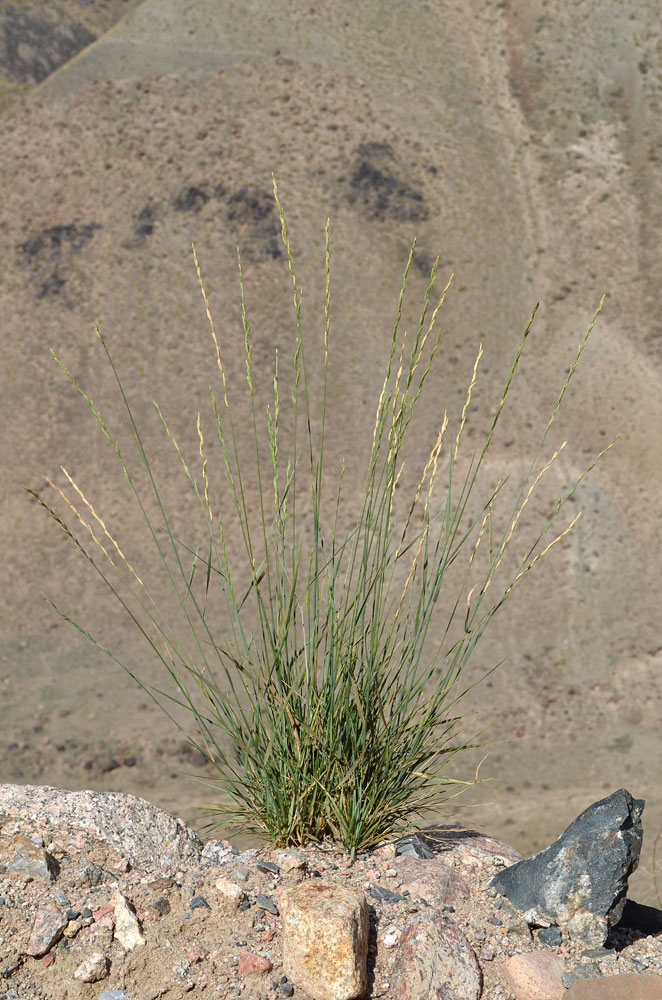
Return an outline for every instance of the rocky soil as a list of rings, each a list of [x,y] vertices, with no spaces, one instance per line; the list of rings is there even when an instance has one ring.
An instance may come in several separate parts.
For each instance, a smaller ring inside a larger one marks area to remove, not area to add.
[[[449,1000],[553,1000],[602,997],[600,992],[580,992],[616,978],[631,1000],[649,1000],[662,995],[662,930],[616,928],[603,948],[588,949],[564,935],[529,928],[521,914],[488,885],[493,875],[521,858],[511,847],[475,831],[444,828],[426,834],[427,857],[412,856],[422,842],[409,836],[351,859],[331,844],[284,850],[265,848],[241,851],[224,840],[201,841],[183,822],[132,796],[63,791],[0,785],[0,997],[4,1000],[151,1000],[189,997],[311,999],[283,969],[282,893],[305,882],[356,888],[364,897],[369,909],[368,997],[420,1000],[434,995]],[[318,1000],[333,998],[335,967],[329,939],[320,938],[315,959],[328,981]]]

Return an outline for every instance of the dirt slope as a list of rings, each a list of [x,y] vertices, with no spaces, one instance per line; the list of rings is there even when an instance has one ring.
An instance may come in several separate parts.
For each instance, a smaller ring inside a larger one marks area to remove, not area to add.
[[[660,280],[660,31],[655,2],[526,4],[489,2],[384,4],[341,0],[332,5],[145,1],[104,34],[123,6],[107,4],[108,20],[95,26],[62,2],[57,11],[99,38],[11,106],[0,121],[0,169],[5,197],[0,232],[0,423],[6,475],[0,481],[3,597],[0,618],[4,776],[13,780],[132,790],[190,818],[200,792],[179,773],[194,764],[168,726],[121,674],[54,618],[41,595],[55,598],[133,658],[141,657],[122,618],[91,582],[80,559],[26,500],[17,484],[41,490],[45,474],[62,486],[65,463],[138,556],[144,549],[143,529],[126,507],[126,490],[86,411],[49,357],[52,345],[97,400],[117,434],[123,433],[118,404],[95,342],[92,323],[100,321],[148,432],[175,516],[185,517],[184,486],[151,418],[151,398],[162,400],[185,448],[196,449],[195,419],[214,366],[189,248],[196,240],[231,371],[242,372],[235,246],[241,246],[257,365],[267,377],[276,345],[285,356],[291,341],[291,293],[270,194],[271,170],[278,174],[311,332],[321,329],[324,219],[331,215],[333,244],[332,439],[329,468],[347,458],[349,495],[357,488],[362,453],[355,429],[371,422],[404,263],[412,237],[419,237],[406,324],[411,329],[434,254],[456,281],[445,311],[446,360],[435,376],[412,464],[421,463],[445,407],[457,416],[479,340],[486,350],[473,427],[478,441],[532,306],[540,299],[536,333],[492,471],[521,473],[594,308],[606,290],[606,304],[554,440],[570,440],[551,491],[570,481],[617,432],[623,437],[579,491],[582,520],[568,541],[514,601],[476,656],[475,675],[508,653],[510,659],[474,697],[478,729],[495,720],[489,736],[503,741],[482,770],[500,780],[470,793],[474,819],[525,852],[546,842],[589,801],[621,785],[648,799],[648,845],[661,819],[659,713],[662,698],[657,498],[661,487],[661,328],[654,304]]]

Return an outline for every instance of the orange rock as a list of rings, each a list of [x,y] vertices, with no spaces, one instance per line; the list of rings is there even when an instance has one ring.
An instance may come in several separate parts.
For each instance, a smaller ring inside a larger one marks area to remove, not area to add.
[[[283,920],[283,958],[284,970],[290,980],[315,1000],[350,1000],[363,994],[367,985],[367,959],[369,920],[367,902],[363,893],[352,888],[314,879],[283,892],[279,904]]]

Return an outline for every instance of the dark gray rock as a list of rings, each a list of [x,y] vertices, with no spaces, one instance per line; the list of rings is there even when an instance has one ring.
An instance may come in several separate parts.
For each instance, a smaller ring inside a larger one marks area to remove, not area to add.
[[[641,816],[645,802],[632,797],[624,788],[591,805],[566,829],[556,842],[529,859],[525,859],[498,873],[489,883],[522,912],[530,926],[558,925],[590,946],[604,945],[610,929],[620,920],[624,908],[629,876],[637,868],[643,835]]]
[[[256,902],[258,906],[274,915],[278,915],[278,909],[275,903],[270,897],[263,894],[257,894],[256,898]]]
[[[58,865],[54,858],[44,849],[42,840],[38,837],[38,842],[34,839],[18,833],[14,838],[13,845],[17,853],[16,857],[8,866],[7,871],[12,872],[20,872],[25,878],[36,879],[49,882],[55,881],[58,873]]]
[[[554,926],[541,929],[538,935],[538,940],[542,943],[548,946],[559,946],[562,942],[562,936],[558,927]]]

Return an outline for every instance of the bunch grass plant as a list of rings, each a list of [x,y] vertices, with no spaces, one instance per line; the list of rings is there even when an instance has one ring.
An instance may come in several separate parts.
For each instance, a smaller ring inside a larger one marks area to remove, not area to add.
[[[477,741],[464,735],[459,703],[465,693],[461,674],[493,617],[537,563],[573,529],[579,514],[557,527],[566,503],[589,468],[561,495],[516,559],[507,558],[534,493],[564,447],[541,459],[564,396],[576,370],[601,307],[601,302],[566,376],[523,482],[506,496],[503,478],[478,497],[477,486],[531,329],[535,309],[516,351],[484,443],[462,462],[465,426],[479,372],[482,348],[478,352],[454,435],[444,412],[436,438],[403,508],[399,488],[413,416],[443,342],[438,316],[451,281],[436,294],[438,259],[433,266],[413,339],[401,334],[401,318],[414,247],[406,264],[376,409],[369,457],[360,499],[347,522],[343,493],[344,467],[334,470],[330,488],[325,462],[331,316],[329,224],[326,228],[324,334],[313,400],[299,290],[285,219],[274,180],[274,191],[293,295],[294,347],[285,374],[276,353],[270,404],[259,406],[240,260],[239,282],[251,448],[248,461],[240,445],[231,383],[195,249],[194,260],[216,360],[218,386],[210,390],[211,436],[197,419],[198,448],[195,463],[186,458],[160,406],[154,406],[200,517],[195,545],[178,532],[164,500],[143,435],[104,336],[96,331],[122,401],[135,452],[129,461],[92,399],[56,354],[56,362],[86,402],[117,459],[153,546],[157,568],[175,600],[167,610],[143,567],[135,566],[82,489],[64,469],[66,489],[47,481],[58,499],[49,502],[33,490],[31,495],[54,518],[128,614],[142,640],[173,681],[172,689],[150,686],[125,662],[120,663],[169,715],[213,769],[212,783],[221,796],[210,808],[213,828],[259,832],[278,846],[333,839],[354,854],[405,828],[464,783],[448,774],[448,765]],[[121,659],[62,609],[55,610],[119,664]],[[224,481],[223,494],[215,493],[209,462],[213,453]],[[249,479],[257,489],[257,514],[249,507]],[[211,594],[222,593],[224,614]],[[237,538],[244,555],[236,560]]]

